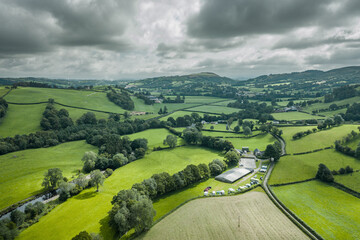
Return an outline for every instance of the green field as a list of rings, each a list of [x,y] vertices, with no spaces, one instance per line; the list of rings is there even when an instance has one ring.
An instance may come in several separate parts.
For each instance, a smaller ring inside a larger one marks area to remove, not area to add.
[[[6,94],[9,90],[10,89],[6,89],[5,86],[0,86],[0,97],[1,97]]]
[[[73,176],[77,170],[82,168],[82,163],[81,159],[85,151],[97,151],[96,147],[90,145],[83,141],[64,143],[54,147],[25,150],[6,154],[0,156],[0,194],[1,198],[0,203],[0,209],[4,208],[40,192],[42,188],[41,185],[43,178],[43,174],[50,168],[58,167],[63,171],[63,175],[67,177]]]
[[[128,135],[127,136],[132,140],[139,138],[146,138],[148,141],[148,146],[149,150],[151,150],[155,147],[168,147],[168,145],[164,145],[163,142],[167,135],[173,135],[166,129],[150,129],[145,131],[144,131]],[[185,141],[181,138],[178,137],[178,145],[186,144],[185,143]]]
[[[227,124],[226,123],[212,124],[211,123],[203,125],[203,129],[205,129],[212,130],[209,128],[214,127],[214,129],[213,130],[228,131],[226,128]],[[230,127],[230,130],[233,131],[234,127],[238,125],[236,121],[232,123]],[[241,130],[243,129],[241,128],[240,128]]]
[[[276,120],[280,120],[293,121],[300,120],[317,119],[322,119],[325,117],[311,115],[306,113],[294,111],[293,112],[289,112],[275,113],[271,114]]]
[[[223,101],[227,101],[227,99],[215,97],[205,96],[185,96],[185,104],[205,104],[217,102]],[[175,96],[170,96],[171,99],[175,99]],[[168,97],[167,95],[166,97]]]
[[[11,137],[19,134],[19,135],[32,133],[41,130],[40,123],[42,116],[42,114],[45,109],[46,104],[28,105],[19,105],[9,104],[7,112],[5,117],[0,120],[0,137]]]
[[[198,199],[190,202],[181,207],[151,228],[150,231],[143,235],[140,239],[308,239],[306,235],[299,229],[272,203],[265,193],[257,191],[230,197],[210,198]]]
[[[121,113],[126,111],[113,103],[114,102],[109,101],[104,92],[83,91],[66,89],[60,89],[38,88],[17,88],[4,98],[6,100],[11,102],[22,103],[30,103],[37,102],[48,101],[49,98],[53,98],[57,102],[67,105],[92,109],[106,111],[110,112]]]
[[[211,113],[218,114],[224,113],[225,114],[229,114],[234,112],[238,112],[241,110],[239,109],[226,107],[220,106],[208,105],[204,105],[206,106],[202,106],[194,107],[187,110],[192,111],[198,111]]]
[[[337,115],[341,113],[345,113],[346,112],[346,108],[342,108],[344,109],[341,109],[333,111],[321,112],[317,114],[322,115],[323,115],[327,117],[334,117],[332,116]]]
[[[319,181],[312,181],[309,182],[272,188],[276,195],[287,207],[325,239],[359,239],[360,237],[359,227],[360,223],[360,200],[353,196],[344,192]]]
[[[157,213],[154,220],[158,219],[178,206],[184,202],[188,200],[196,197],[203,196],[203,191],[206,187],[210,186],[212,187],[211,191],[216,191],[223,190],[227,193],[228,189],[231,188],[237,190],[239,186],[243,186],[250,182],[250,178],[255,174],[251,174],[242,179],[241,179],[233,183],[226,183],[218,181],[213,178],[211,178],[203,182],[189,186],[188,188],[168,194],[159,199],[154,202],[154,207]],[[258,172],[256,175],[258,179],[264,174]]]
[[[186,115],[192,116],[190,115],[194,112],[184,111],[177,111],[173,113],[164,117],[163,117],[158,120],[165,121],[170,117],[173,117],[176,121],[176,118],[185,116]],[[196,113],[200,115],[199,116],[203,117],[204,114],[202,113]],[[207,114],[210,116],[214,116],[216,114]]]
[[[234,100],[227,100],[229,101],[225,101],[214,103],[210,104],[212,105],[217,106],[222,106],[226,107],[229,103],[232,103],[236,101]]]
[[[273,171],[270,178],[270,184],[274,184],[291,182],[314,178],[316,174],[318,169],[318,165],[321,163],[325,164],[330,170],[337,170],[348,165],[355,169],[360,169],[360,161],[354,158],[345,155],[330,149],[308,154],[292,156],[288,155],[280,158],[279,162],[277,162]]]
[[[113,233],[107,224],[108,218],[108,212],[111,208],[111,201],[113,196],[122,189],[129,189],[135,182],[140,182],[144,179],[151,177],[151,175],[165,171],[172,174],[183,169],[190,164],[208,163],[214,159],[223,157],[218,152],[190,146],[188,147],[182,147],[171,150],[157,151],[147,155],[142,159],[136,161],[122,167],[114,171],[113,175],[106,180],[103,187],[100,188],[100,192],[96,193],[93,189],[85,190],[79,195],[68,200],[64,203],[57,207],[47,215],[41,218],[39,222],[25,230],[20,234],[19,239],[70,239],[81,231],[85,230],[89,232],[99,232],[103,235],[105,239],[111,239]]]
[[[356,103],[360,102],[360,96],[358,96],[356,97],[350,98],[339,101],[336,101],[328,103],[316,103],[309,106],[305,108],[304,107],[304,111],[306,111],[310,113],[314,110],[319,109],[323,109],[327,108],[332,104],[337,104],[338,106],[343,105]],[[320,114],[322,114],[321,112]]]
[[[152,105],[148,105],[144,104],[144,101],[135,97],[131,97],[135,105],[135,107],[134,111],[139,111],[150,112],[156,114],[159,112],[160,108],[164,109],[164,106],[166,106],[168,110],[168,112],[172,112],[181,109],[186,108],[190,108],[194,106],[198,106],[200,104],[193,103],[195,104],[177,103],[156,103]]]
[[[78,119],[84,114],[88,112],[90,112],[94,113],[98,121],[100,119],[105,119],[106,121],[109,117],[109,114],[105,113],[98,112],[86,110],[74,108],[64,107],[59,105],[55,105],[56,109],[66,109],[69,113],[70,119],[71,117],[75,124],[75,121]]]
[[[354,172],[350,174],[338,175],[334,176],[335,178],[335,182],[339,183],[355,191],[360,192],[360,172]],[[360,166],[357,166],[356,170],[360,169]]]
[[[332,146],[336,140],[340,140],[349,133],[353,130],[358,131],[358,125],[341,125],[341,126],[313,133],[298,140],[292,140],[292,137],[295,133],[304,131],[311,130],[317,126],[293,127],[288,127],[280,128],[284,131],[282,137],[283,137],[286,143],[286,153],[294,153],[305,152],[313,150]]]
[[[354,139],[345,145],[347,146],[354,150],[356,150],[360,143],[360,137],[358,137]]]

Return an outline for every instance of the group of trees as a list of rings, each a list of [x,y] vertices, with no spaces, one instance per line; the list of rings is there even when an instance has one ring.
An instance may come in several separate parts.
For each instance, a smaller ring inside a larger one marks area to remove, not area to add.
[[[347,110],[344,116],[344,119],[347,121],[360,121],[360,103],[355,103],[349,106],[348,106]]]
[[[332,175],[339,175],[351,173],[353,172],[353,167],[352,169],[349,165],[344,168],[340,168],[337,172],[337,170],[333,170],[331,171]]]
[[[117,105],[124,109],[129,110],[133,110],[135,106],[134,107],[134,103],[130,97],[130,96],[126,90],[121,89],[119,93],[115,90],[111,88],[110,92],[107,93],[107,96],[109,100],[113,102]]]
[[[45,131],[38,132],[27,135],[17,135],[13,137],[0,138],[0,155],[7,153],[21,150],[45,147],[54,146],[60,143],[79,140],[87,140],[87,143],[100,147],[106,142],[108,146],[104,146],[102,152],[113,149],[117,149],[117,146],[111,147],[111,139],[117,140],[120,136],[116,137],[108,137],[112,134],[119,135],[125,135],[145,130],[151,128],[160,128],[165,126],[164,122],[157,120],[144,121],[139,119],[131,120],[128,119],[123,122],[116,122],[111,119],[107,121],[103,119],[97,121],[95,117],[95,124],[91,124],[87,123],[70,126],[64,129],[55,130],[43,132]],[[88,117],[88,115],[92,115],[92,113],[87,113],[80,119],[93,119]],[[114,141],[113,145],[117,143]],[[111,154],[117,154],[115,152]]]
[[[108,155],[104,154],[97,155],[97,154],[91,151],[87,152],[86,151],[83,157],[82,160],[84,162],[83,169],[84,173],[88,173],[96,169],[103,170],[110,169],[114,170],[131,162],[136,160],[137,158],[134,152],[131,153],[126,156],[122,153],[118,153],[112,156],[112,157]],[[143,156],[143,155],[139,156],[137,157],[139,158]]]
[[[343,117],[340,115],[336,115],[332,118],[327,118],[323,121],[319,122],[317,127],[320,131],[321,130],[328,128],[332,128],[330,127],[341,125],[344,121]]]
[[[333,174],[332,173],[327,167],[327,166],[321,163],[322,164],[319,164],[318,170],[316,174],[316,178],[322,181],[327,182],[333,182],[334,180]]]
[[[177,144],[177,136],[171,135],[167,135],[166,139],[164,139],[163,144],[165,145],[169,145],[170,148],[175,148]]]
[[[8,106],[8,104],[5,99],[1,98],[0,99],[0,118],[4,117],[6,114]]]
[[[57,130],[69,127],[69,126],[73,126],[74,124],[72,120],[69,116],[69,112],[65,109],[61,109],[58,111],[55,107],[53,103],[54,101],[53,99],[49,99],[49,103],[47,105],[43,114],[43,117],[40,123],[41,126],[43,130]]]
[[[10,215],[10,219],[6,219],[6,218],[0,221],[0,239],[7,240],[13,240],[17,236],[19,232],[18,229],[26,224],[29,225],[37,221],[36,218],[38,218],[44,211],[45,213],[46,206],[44,203],[40,202],[36,202],[33,204],[30,203],[26,205],[24,213],[18,210],[16,210],[12,211]]]
[[[163,103],[184,103],[185,101],[185,97],[184,95],[181,99],[180,95],[177,95],[175,99],[170,99],[170,97],[164,98],[166,97],[162,97],[163,99]],[[160,98],[162,96],[161,94]]]
[[[167,114],[168,112],[168,110],[166,106],[164,106],[163,110],[161,107],[160,110],[159,109],[158,114]]]
[[[330,94],[325,95],[324,100],[325,103],[333,102],[334,101],[341,100],[357,96],[359,95],[359,92],[355,89],[360,86],[358,85],[347,85],[336,88],[334,88],[332,93]]]
[[[148,94],[143,93],[145,92],[141,92],[139,93],[135,93],[134,95],[138,98],[143,100],[146,105],[152,105],[156,102],[148,97],[150,95],[149,91]]]
[[[350,156],[360,159],[360,142],[358,145],[356,149],[351,149],[351,148],[347,146],[347,144],[353,141],[354,141],[360,137],[360,133],[358,133],[353,130],[353,131],[346,136],[341,140],[339,140],[335,141],[335,149],[338,151]],[[360,130],[360,126],[359,128],[359,132]]]
[[[273,144],[268,144],[266,148],[263,156],[267,158],[272,158],[275,160],[273,161],[278,161],[280,159],[282,152],[282,147],[280,142],[277,141]]]

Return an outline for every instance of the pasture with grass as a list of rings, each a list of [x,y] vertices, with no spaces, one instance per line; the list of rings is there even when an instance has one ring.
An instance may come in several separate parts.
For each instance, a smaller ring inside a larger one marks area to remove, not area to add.
[[[44,177],[44,173],[50,168],[60,168],[63,172],[63,176],[64,176],[70,179],[77,174],[79,169],[81,169],[83,164],[81,158],[86,151],[93,151],[97,152],[97,148],[82,141],[74,142],[64,143],[54,147],[25,150],[6,154],[0,156],[0,195],[2,196],[0,199],[0,209],[5,208],[19,201],[37,194],[41,192],[42,188],[41,184]]]
[[[360,239],[359,227],[360,221],[359,209],[360,211],[359,199],[349,194],[320,181],[311,181],[309,182],[272,188],[278,198],[292,211],[301,219],[325,239]]]

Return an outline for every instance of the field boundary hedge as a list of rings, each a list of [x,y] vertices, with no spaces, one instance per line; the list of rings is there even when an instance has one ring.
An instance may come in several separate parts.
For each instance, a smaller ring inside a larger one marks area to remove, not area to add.
[[[3,98],[9,94],[9,93],[14,89],[10,88],[9,91],[8,91],[2,96],[0,97]]]
[[[254,137],[261,135],[265,135],[267,133],[259,133],[254,135],[248,136],[243,136],[245,137],[238,136],[240,137],[234,136],[227,137],[221,136],[215,136],[215,138],[223,138],[227,139],[236,138],[242,138],[246,139]]]
[[[296,153],[291,154],[293,155],[301,155],[313,153],[325,150],[332,149],[331,145],[330,147],[323,148],[319,149],[316,149],[311,151]]]
[[[360,199],[360,193],[349,188],[342,184],[335,182],[334,182],[330,184],[332,185],[332,186],[351,195]]]
[[[312,181],[317,179],[315,178],[312,178],[308,179],[299,181],[284,183],[274,184],[268,185],[271,187],[277,187],[281,186],[292,185],[294,184],[307,182]]]

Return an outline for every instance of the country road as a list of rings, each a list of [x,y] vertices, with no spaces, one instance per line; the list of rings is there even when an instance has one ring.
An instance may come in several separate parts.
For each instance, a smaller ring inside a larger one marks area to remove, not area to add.
[[[317,240],[322,238],[314,234],[310,231],[309,232],[309,227],[300,221],[298,219],[294,214],[287,209],[283,207],[282,203],[279,201],[270,189],[268,185],[268,180],[270,176],[275,165],[275,162],[271,162],[271,163],[265,176],[263,181],[262,186],[266,193],[269,197],[282,212],[293,222],[305,233],[312,239]],[[282,148],[282,156],[286,154],[286,147],[285,143],[283,139],[277,136],[273,135],[276,139],[280,141]]]

